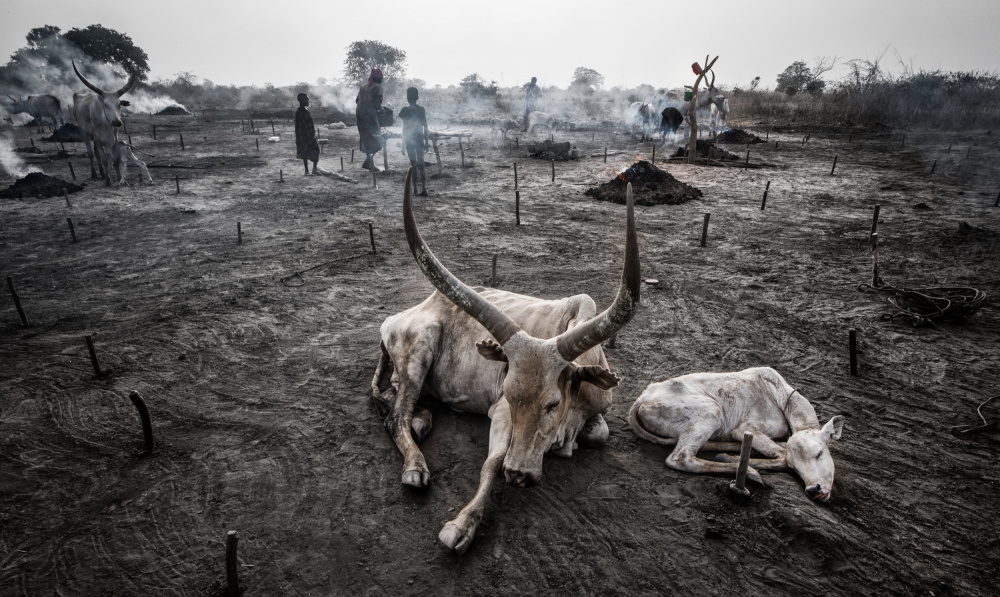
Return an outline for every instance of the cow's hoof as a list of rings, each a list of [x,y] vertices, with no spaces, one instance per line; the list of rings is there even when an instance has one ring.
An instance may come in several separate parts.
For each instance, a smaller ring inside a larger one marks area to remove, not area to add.
[[[752,467],[748,467],[746,476],[747,480],[756,484],[762,487],[766,487],[759,473]]]
[[[424,488],[429,486],[430,480],[430,475],[428,471],[415,470],[404,471],[402,478],[402,483],[416,488]]]
[[[449,549],[454,551],[460,555],[464,554],[471,543],[473,537],[473,533],[466,534],[455,524],[450,522],[445,524],[439,535],[439,540]]]
[[[417,418],[413,418],[411,422],[411,429],[416,442],[422,442],[429,433],[431,428],[424,420]]]
[[[740,459],[739,456],[725,453],[721,453],[716,455],[714,459],[716,462],[731,463],[738,463]]]

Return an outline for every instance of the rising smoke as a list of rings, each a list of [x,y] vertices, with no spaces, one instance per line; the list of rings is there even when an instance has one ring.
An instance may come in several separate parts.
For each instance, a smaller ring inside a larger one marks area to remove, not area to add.
[[[37,167],[31,166],[26,166],[24,162],[17,153],[15,153],[13,143],[7,137],[0,137],[0,169],[15,178],[22,178],[30,172],[34,172],[41,171]]]

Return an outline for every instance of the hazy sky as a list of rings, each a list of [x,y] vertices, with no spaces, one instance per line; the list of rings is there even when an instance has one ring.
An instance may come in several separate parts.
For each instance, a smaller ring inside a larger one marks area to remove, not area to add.
[[[50,23],[66,30],[98,23],[127,34],[148,54],[152,78],[168,78],[183,70],[221,84],[288,84],[342,76],[345,47],[355,40],[376,39],[407,52],[408,76],[447,86],[474,72],[507,85],[519,84],[536,75],[540,84],[566,86],[578,65],[594,69],[606,76],[606,86],[647,82],[659,87],[691,83],[690,64],[709,54],[721,56],[716,66],[717,83],[746,85],[759,74],[765,86],[773,86],[776,75],[796,59],[811,63],[816,57],[871,58],[887,48],[885,64],[899,71],[899,58],[918,69],[997,71],[1000,66],[1000,0],[955,0],[945,3],[922,0],[844,0],[823,3],[806,0],[733,1],[723,0],[631,2],[608,0],[474,2],[469,0],[286,1],[175,0],[110,2],[105,0],[3,0],[0,4],[0,55],[4,59],[24,44],[29,29]],[[844,74],[842,66],[830,74]]]

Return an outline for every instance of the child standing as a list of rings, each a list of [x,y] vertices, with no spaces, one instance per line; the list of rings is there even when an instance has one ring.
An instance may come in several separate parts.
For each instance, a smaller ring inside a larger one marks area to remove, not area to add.
[[[420,176],[422,192],[418,195],[427,197],[424,155],[428,145],[429,132],[424,108],[417,105],[418,97],[418,89],[410,86],[407,90],[407,98],[409,105],[401,109],[399,116],[403,123],[402,135],[404,144],[411,166],[415,168]],[[417,191],[417,180],[415,175],[412,179],[413,191]]]
[[[309,99],[305,93],[299,93],[297,97],[300,105],[295,115],[295,132],[297,157],[303,160],[306,175],[309,175],[308,161],[313,161],[313,174],[317,174],[317,167],[319,155],[319,147],[316,137],[315,127],[308,109]]]

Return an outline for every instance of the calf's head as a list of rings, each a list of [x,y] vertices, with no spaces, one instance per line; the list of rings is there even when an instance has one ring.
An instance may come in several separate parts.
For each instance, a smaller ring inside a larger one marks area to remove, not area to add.
[[[589,350],[600,350],[600,344],[612,336],[630,320],[639,302],[639,264],[631,185],[627,189],[627,220],[625,262],[617,297],[606,311],[549,339],[535,338],[523,331],[507,314],[456,278],[436,258],[421,238],[413,218],[410,194],[412,169],[407,173],[404,195],[404,225],[410,249],[423,273],[441,293],[483,325],[497,341],[485,340],[477,344],[477,350],[487,359],[507,362],[507,371],[503,383],[503,397],[510,406],[512,435],[504,463],[504,475],[508,483],[522,488],[536,484],[541,480],[543,455],[548,451],[571,452],[574,439],[592,413],[581,400],[582,394],[592,392],[584,384],[607,391],[618,384],[619,378],[602,366],[580,366],[573,361]]]
[[[789,438],[786,445],[786,464],[795,471],[804,480],[806,492],[812,500],[824,502],[828,501],[832,493],[834,477],[834,462],[828,447],[830,442],[840,438],[845,418],[839,415],[833,417],[820,429],[806,429],[798,431]]]
[[[79,79],[91,90],[97,95],[102,106],[103,118],[114,127],[118,127],[122,126],[121,115],[121,107],[129,105],[128,102],[123,102],[119,99],[132,88],[136,81],[136,77],[133,73],[124,87],[115,92],[111,92],[105,91],[88,81],[79,71],[76,66],[74,60],[73,67],[75,72]]]

